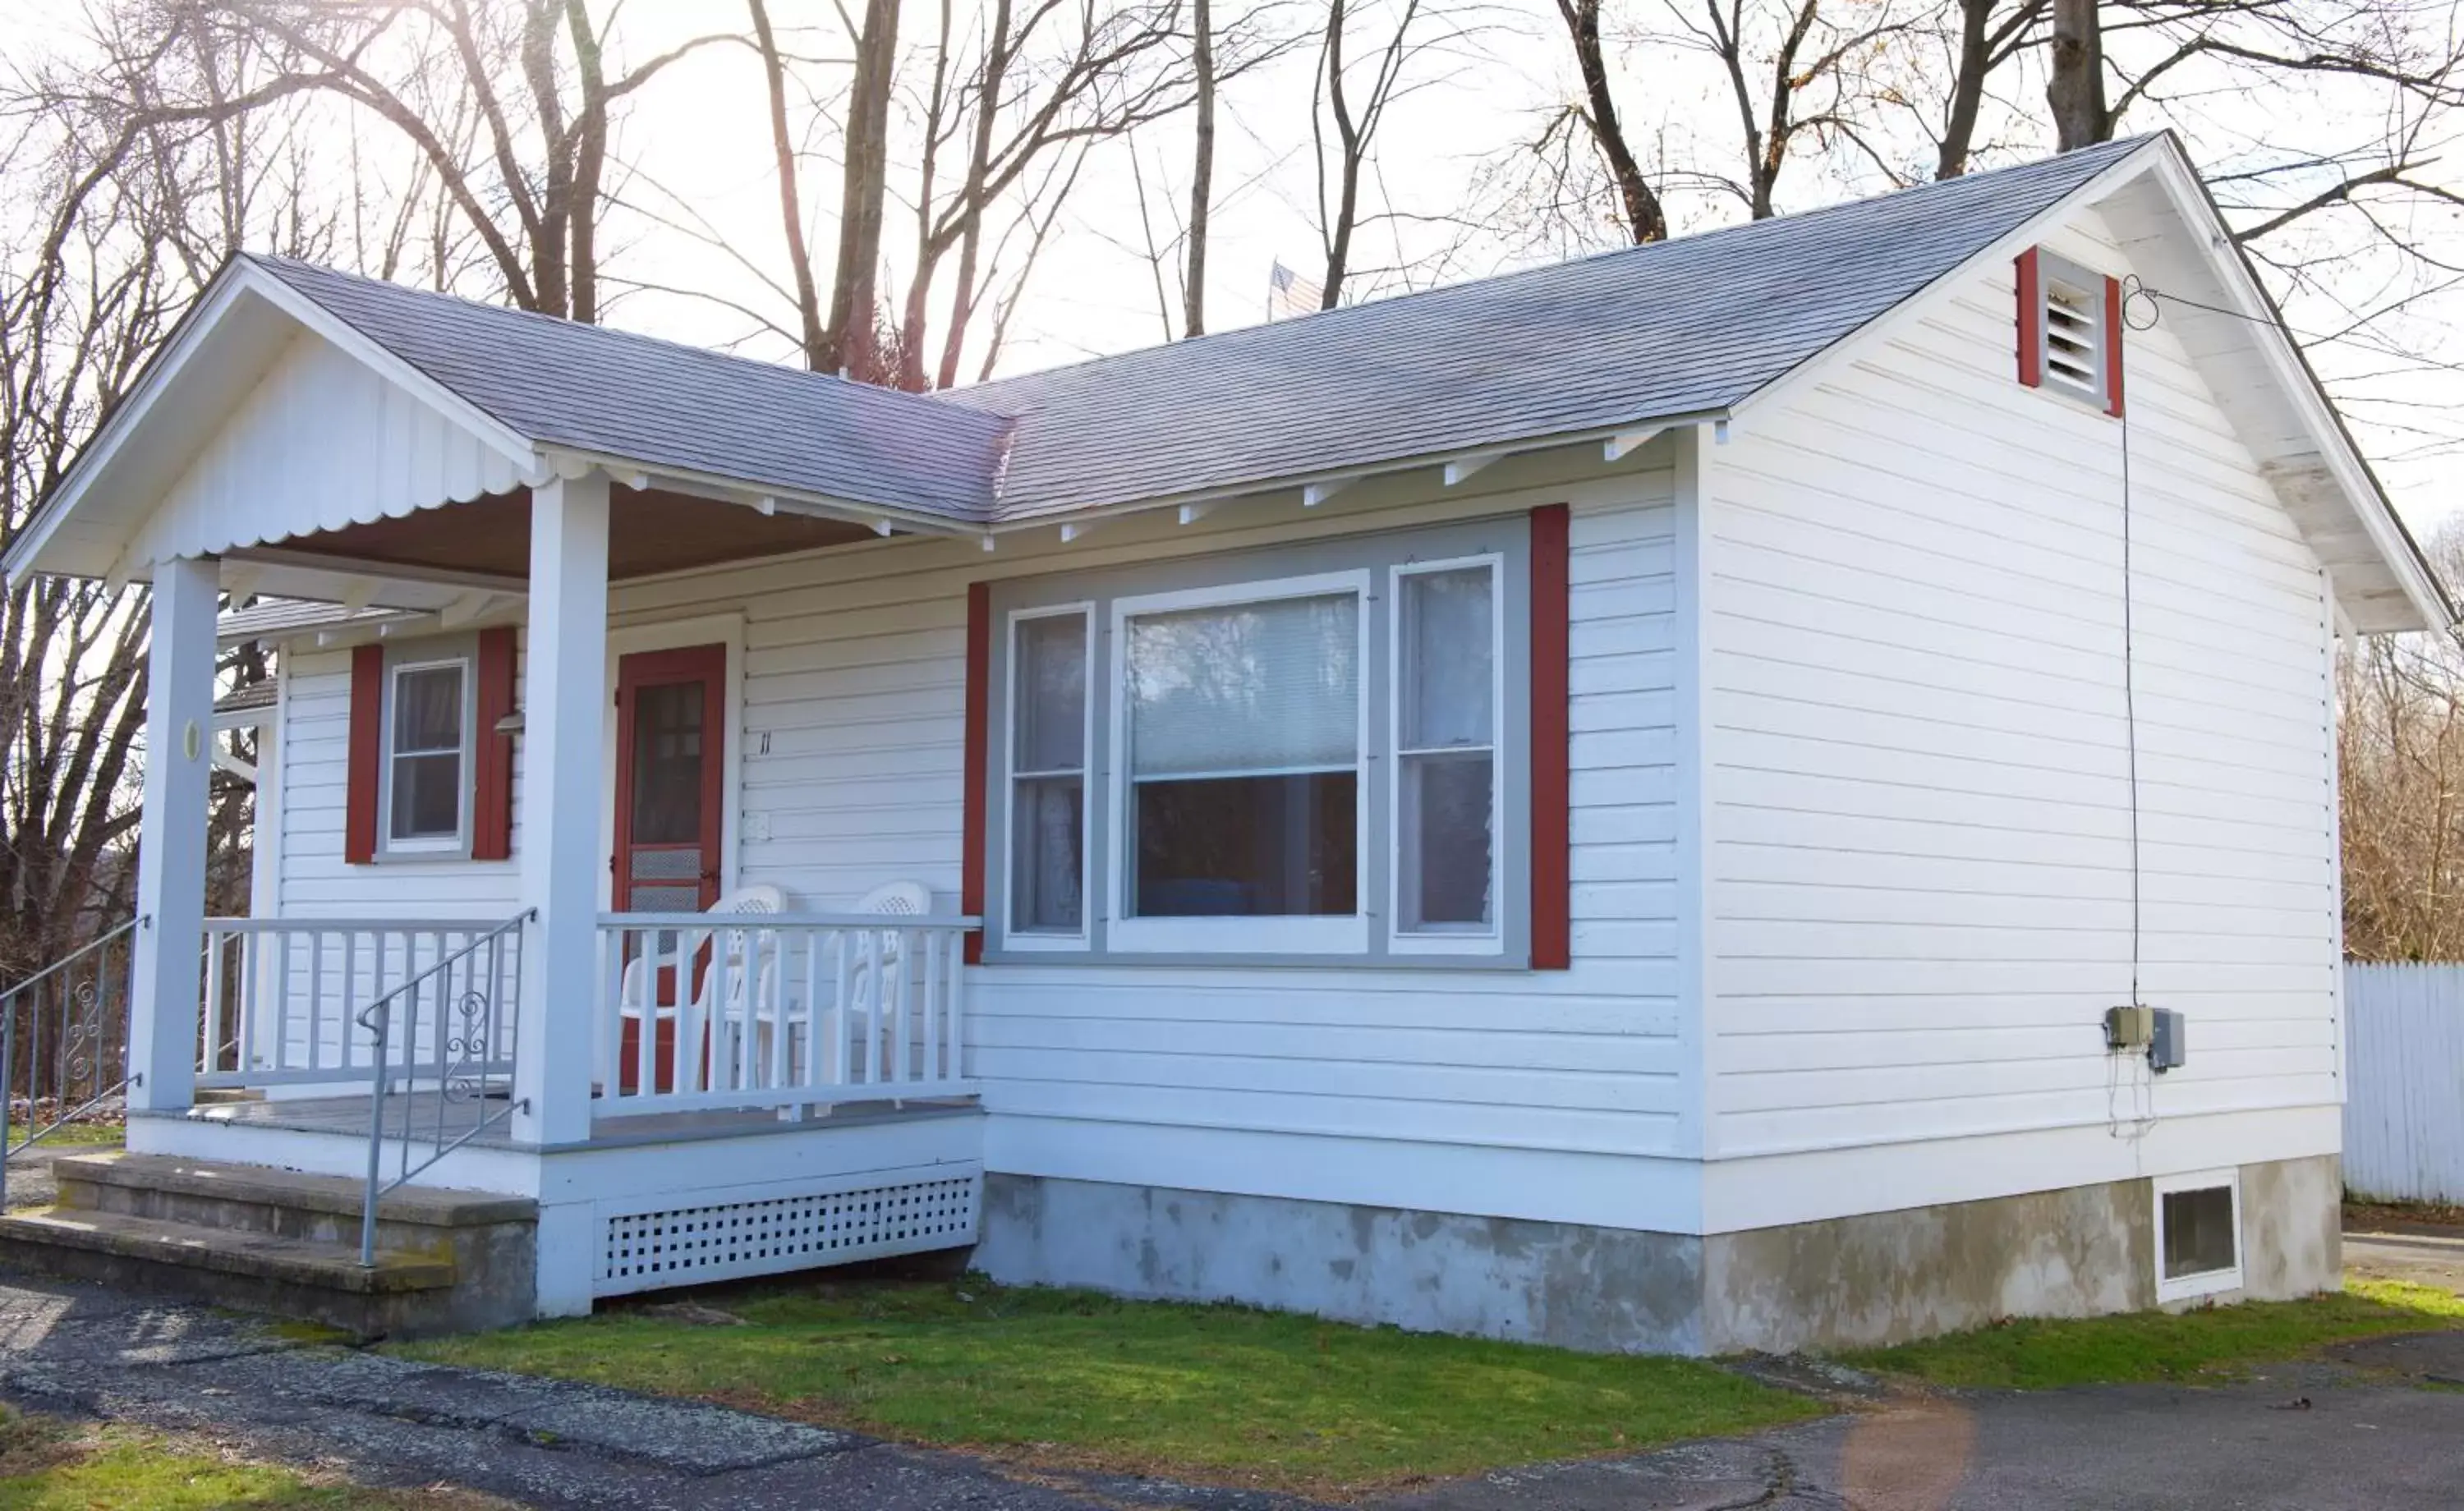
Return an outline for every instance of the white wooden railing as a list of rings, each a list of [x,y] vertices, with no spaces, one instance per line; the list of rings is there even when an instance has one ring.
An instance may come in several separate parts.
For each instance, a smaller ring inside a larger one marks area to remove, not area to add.
[[[215,918],[207,921],[197,1084],[203,1088],[370,1084],[380,1041],[387,1066],[396,1072],[443,1060],[458,1019],[441,1007],[422,1012],[418,1004],[450,989],[456,1003],[484,1002],[484,1043],[465,1045],[462,1053],[498,1071],[511,1062],[519,987],[519,931],[499,947],[476,952],[472,947],[508,931],[498,920]],[[355,1017],[379,1000],[386,1003],[387,1033],[372,1034]],[[436,967],[451,961],[451,981]],[[419,993],[400,990],[416,981]]]
[[[635,913],[603,915],[601,1008],[596,1038],[595,1118],[720,1108],[784,1108],[973,1095],[960,1060],[964,1019],[962,943],[977,918],[820,913],[744,914]]]

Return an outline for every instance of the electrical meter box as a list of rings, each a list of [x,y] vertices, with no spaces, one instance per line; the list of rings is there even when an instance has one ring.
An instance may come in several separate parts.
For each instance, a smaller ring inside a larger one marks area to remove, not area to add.
[[[2154,1010],[2143,1005],[2109,1007],[2104,1019],[2104,1030],[2108,1050],[2141,1049],[2150,1042],[2154,1030],[2153,1023]]]
[[[2161,1073],[2184,1064],[2187,1058],[2186,1026],[2183,1015],[2175,1010],[2157,1009],[2152,1011],[2153,1030],[2148,1048],[2149,1063],[2154,1071]]]

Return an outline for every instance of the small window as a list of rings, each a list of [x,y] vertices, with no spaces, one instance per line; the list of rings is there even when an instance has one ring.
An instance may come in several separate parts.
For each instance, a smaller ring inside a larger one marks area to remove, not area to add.
[[[1496,933],[1499,671],[1498,561],[1397,568],[1396,738],[1397,782],[1396,850],[1397,931],[1406,948],[1422,948],[1431,937],[1487,938]]]
[[[2238,1172],[2227,1172],[2160,1178],[2156,1183],[2157,1295],[2160,1303],[2239,1289],[2243,1281],[2239,1257]]]
[[[470,774],[470,675],[466,661],[451,661],[403,664],[392,668],[388,688],[385,774],[387,849],[401,852],[454,850],[466,843]]]
[[[1011,860],[1010,910],[1012,936],[1082,938],[1085,925],[1085,871],[1089,609],[1080,606],[1014,619],[1011,657],[1013,720],[1010,805]]]

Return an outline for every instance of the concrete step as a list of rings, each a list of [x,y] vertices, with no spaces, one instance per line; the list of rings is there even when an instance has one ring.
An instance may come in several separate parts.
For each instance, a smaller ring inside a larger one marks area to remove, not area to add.
[[[312,1241],[358,1246],[364,1195],[364,1182],[351,1177],[309,1174],[262,1167],[115,1151],[61,1157],[53,1166],[61,1209],[105,1213]],[[379,1203],[378,1247],[450,1256],[463,1232],[534,1221],[537,1204],[523,1197],[407,1186],[387,1193]]]
[[[322,1323],[362,1339],[452,1330],[457,1278],[452,1262],[431,1257],[380,1252],[376,1265],[363,1268],[356,1248],[91,1212],[64,1212],[55,1207],[0,1215],[0,1258],[16,1270]]]
[[[528,1318],[536,1299],[536,1203],[524,1198],[412,1187],[390,1193],[379,1203],[378,1263],[358,1263],[363,1184],[355,1179],[169,1156],[109,1152],[65,1156],[53,1163],[61,1194],[55,1207],[0,1217],[0,1259],[21,1268],[327,1323],[362,1336],[407,1335],[502,1325]]]

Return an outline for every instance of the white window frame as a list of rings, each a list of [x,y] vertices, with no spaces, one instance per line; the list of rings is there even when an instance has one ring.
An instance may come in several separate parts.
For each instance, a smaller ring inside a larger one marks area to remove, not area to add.
[[[2244,1248],[2242,1229],[2242,1207],[2237,1168],[2155,1177],[2151,1182],[2154,1221],[2153,1259],[2157,1300],[2160,1304],[2221,1294],[2241,1289],[2244,1281]],[[2231,1268],[2168,1279],[2165,1272],[2166,1233],[2165,1199],[2167,1194],[2219,1188],[2230,1190],[2234,1259]]]
[[[1005,673],[1008,683],[1003,732],[1001,859],[1008,873],[1001,903],[1007,916],[1001,920],[1002,948],[1023,952],[1082,952],[1088,948],[1093,905],[1092,887],[1094,822],[1099,791],[1095,716],[1097,702],[1097,626],[1091,599],[1068,603],[1015,610],[1008,615]],[[1015,922],[1020,902],[1016,882],[1015,796],[1021,780],[1064,774],[1023,772],[1016,766],[1021,711],[1021,627],[1028,622],[1073,616],[1085,621],[1085,692],[1082,711],[1080,878],[1080,926],[1075,931],[1020,929]]]
[[[467,653],[401,660],[386,665],[378,790],[380,855],[427,859],[466,857],[471,849],[474,779],[476,696],[474,657]],[[395,734],[401,702],[399,689],[402,678],[416,672],[451,668],[459,673],[462,708],[456,786],[456,826],[452,836],[398,837],[392,829],[394,776],[398,761],[405,754],[436,755],[442,752],[404,753],[396,750]]]
[[[1390,953],[1403,954],[1495,955],[1502,948],[1504,917],[1504,807],[1506,789],[1506,558],[1500,553],[1486,553],[1458,558],[1398,563],[1389,568],[1387,699],[1389,769],[1386,795],[1388,853],[1387,942]],[[1485,566],[1490,578],[1492,678],[1490,744],[1491,784],[1489,845],[1492,919],[1486,928],[1406,931],[1402,906],[1404,883],[1401,810],[1405,751],[1402,737],[1404,642],[1403,625],[1403,582],[1408,577],[1467,570]]]
[[[1369,793],[1375,757],[1370,722],[1374,571],[1361,569],[1257,580],[1114,599],[1110,623],[1107,806],[1111,823],[1107,866],[1108,951],[1114,953],[1221,953],[1360,954],[1369,944]],[[1126,627],[1132,618],[1177,611],[1348,593],[1355,596],[1358,679],[1355,750],[1359,775],[1355,786],[1355,911],[1348,915],[1313,915],[1141,918],[1129,915],[1125,886],[1135,838],[1130,819]]]

